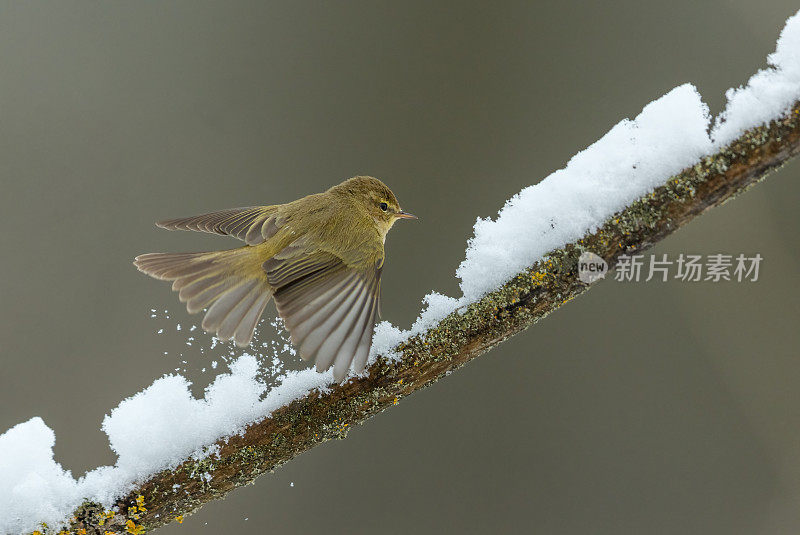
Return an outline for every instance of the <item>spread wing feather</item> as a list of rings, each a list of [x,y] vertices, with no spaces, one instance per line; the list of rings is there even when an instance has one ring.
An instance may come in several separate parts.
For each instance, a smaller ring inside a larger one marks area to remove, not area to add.
[[[354,361],[359,365],[353,369],[358,373],[364,369],[371,342],[379,295],[380,267],[362,270],[347,265],[335,255],[324,252],[312,252],[301,246],[290,246],[263,264],[270,286],[274,288],[273,299],[295,346],[303,359],[315,361],[318,370],[323,371],[333,366],[335,380],[342,381]]]
[[[256,206],[252,207],[237,208],[208,213],[190,217],[173,219],[157,222],[156,225],[162,228],[170,230],[187,230],[233,236],[252,246],[263,242],[276,234],[283,222],[282,218],[277,215],[278,206]]]

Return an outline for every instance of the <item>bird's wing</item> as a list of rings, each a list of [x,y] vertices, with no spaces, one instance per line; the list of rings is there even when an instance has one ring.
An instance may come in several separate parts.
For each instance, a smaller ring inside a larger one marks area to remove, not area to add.
[[[276,234],[283,222],[278,213],[278,206],[255,206],[223,210],[190,217],[160,221],[155,224],[162,228],[170,230],[187,230],[233,236],[244,241],[250,245],[260,244]]]
[[[365,367],[371,344],[380,290],[382,259],[366,269],[350,266],[334,253],[322,251],[301,244],[289,246],[263,264],[269,284],[274,290],[273,296],[277,310],[291,336],[292,342],[304,360],[315,361],[318,372],[334,366],[334,378],[339,382],[346,376],[351,365],[356,372],[362,371]]]

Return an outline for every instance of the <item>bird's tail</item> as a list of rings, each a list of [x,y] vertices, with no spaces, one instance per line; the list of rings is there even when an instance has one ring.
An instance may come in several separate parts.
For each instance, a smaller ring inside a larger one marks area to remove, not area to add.
[[[172,289],[179,292],[179,300],[186,303],[188,313],[195,313],[208,307],[201,328],[223,340],[233,339],[238,346],[243,347],[249,345],[259,320],[267,303],[272,295],[256,249],[251,247],[242,247],[233,250],[196,253],[151,253],[137,256],[134,263],[139,270],[157,279],[173,281]]]

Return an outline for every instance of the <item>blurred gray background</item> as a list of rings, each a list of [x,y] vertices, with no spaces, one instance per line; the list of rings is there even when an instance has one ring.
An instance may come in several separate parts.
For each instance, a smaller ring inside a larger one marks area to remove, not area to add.
[[[724,105],[724,92],[761,68],[796,0],[673,0],[669,2],[152,2],[0,2],[0,250],[0,431],[38,414],[57,432],[56,458],[75,475],[115,459],[99,426],[105,413],[164,373],[180,367],[196,379],[198,392],[213,378],[209,365],[222,350],[189,346],[175,325],[199,322],[182,308],[168,286],[137,273],[130,260],[141,252],[204,250],[238,245],[214,236],[158,231],[153,221],[230,207],[290,201],[361,173],[382,177],[420,222],[398,225],[388,239],[383,288],[383,317],[407,328],[431,289],[459,296],[454,272],[476,217],[494,215],[506,198],[555,170],[618,122],[680,83],[694,82],[715,113]],[[742,197],[704,216],[657,247],[656,253],[760,253],[764,258],[758,283],[604,283],[523,334],[353,431],[346,441],[329,442],[161,533],[230,533],[246,529],[274,533],[513,533],[796,533],[800,522],[800,427],[797,239],[800,162],[794,162]]]

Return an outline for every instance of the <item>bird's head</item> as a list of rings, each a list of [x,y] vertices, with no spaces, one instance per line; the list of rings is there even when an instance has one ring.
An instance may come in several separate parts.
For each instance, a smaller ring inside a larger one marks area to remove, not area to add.
[[[358,176],[345,181],[330,189],[337,193],[345,195],[354,200],[359,208],[365,210],[372,218],[383,237],[398,219],[418,219],[415,215],[403,211],[392,191],[382,182],[376,178],[365,176]]]

